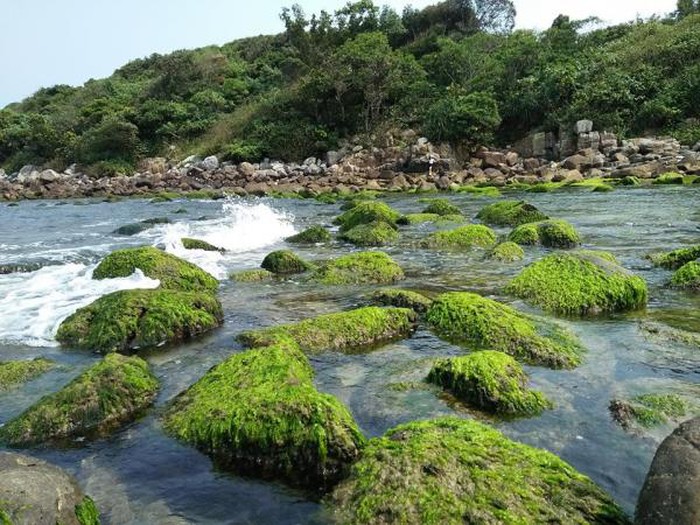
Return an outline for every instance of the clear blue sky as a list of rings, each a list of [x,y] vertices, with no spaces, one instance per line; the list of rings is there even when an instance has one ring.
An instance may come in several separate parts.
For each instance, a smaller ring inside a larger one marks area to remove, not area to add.
[[[109,76],[114,70],[130,60],[151,54],[224,43],[241,37],[279,32],[283,27],[278,15],[284,7],[298,2],[308,14],[324,9],[332,11],[345,4],[345,0],[174,0],[0,0],[0,71],[4,72],[0,84],[0,107],[30,95],[39,88],[59,84],[80,85],[89,79]],[[542,29],[548,27],[557,14],[562,13],[578,19],[593,15],[611,23],[673,11],[676,0],[562,0],[558,1],[532,0],[515,0],[518,27]],[[400,11],[408,3],[419,9],[438,0],[375,0],[375,4],[388,4]]]

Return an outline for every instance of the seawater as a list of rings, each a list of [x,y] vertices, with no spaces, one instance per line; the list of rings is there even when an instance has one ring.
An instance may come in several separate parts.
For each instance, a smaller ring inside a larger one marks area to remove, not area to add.
[[[216,470],[205,455],[164,435],[158,416],[167,402],[227,356],[242,350],[233,338],[241,331],[364,305],[373,287],[320,287],[292,279],[284,283],[240,284],[227,280],[229,272],[258,267],[266,252],[286,247],[283,239],[313,224],[330,225],[340,206],[308,200],[230,198],[224,201],[181,201],[153,204],[141,199],[111,203],[96,201],[26,201],[13,208],[0,204],[0,263],[40,262],[46,265],[35,273],[0,275],[0,360],[47,356],[61,366],[18,389],[0,395],[0,425],[46,394],[57,390],[100,357],[57,347],[53,338],[60,322],[76,309],[113,290],[158,286],[139,272],[125,279],[92,280],[90,275],[103,256],[115,249],[146,244],[157,246],[201,266],[221,280],[220,295],[225,311],[224,327],[183,345],[143,353],[162,382],[162,390],[150,415],[108,438],[65,449],[33,449],[27,452],[56,463],[76,475],[84,489],[97,501],[106,524],[252,523],[327,523],[322,507],[301,491]],[[512,193],[507,198],[525,198],[553,217],[570,220],[584,238],[584,247],[611,251],[627,267],[645,278],[651,287],[648,311],[600,318],[560,320],[579,336],[587,349],[584,365],[570,372],[528,367],[533,387],[544,391],[557,406],[540,417],[510,421],[486,420],[512,438],[556,453],[597,482],[631,513],[656,446],[674,427],[669,424],[641,434],[627,434],[611,421],[607,409],[610,399],[658,390],[698,396],[698,350],[646,337],[639,324],[646,319],[671,319],[698,329],[699,296],[666,288],[670,272],[650,266],[645,254],[700,242],[699,188],[624,188],[610,193],[591,193],[581,188],[549,193]],[[391,384],[423,380],[434,357],[459,355],[462,351],[420,328],[414,337],[359,356],[328,353],[312,357],[318,387],[345,402],[367,436],[377,436],[399,423],[447,414],[484,418],[428,390],[396,390]],[[400,286],[437,292],[449,290],[474,291],[531,312],[542,313],[500,293],[506,282],[528,263],[549,252],[544,249],[528,247],[526,261],[506,265],[484,260],[483,253],[437,253],[417,248],[418,241],[436,227],[425,223],[403,229],[401,241],[385,250],[403,266],[408,278]],[[121,225],[164,215],[172,220],[129,238],[110,233]],[[309,260],[321,260],[356,250],[345,244],[293,248]],[[470,217],[493,199],[466,194],[447,196]],[[385,200],[402,212],[419,212],[425,205],[418,196],[390,195]],[[181,237],[197,237],[228,250],[224,253],[183,250]]]

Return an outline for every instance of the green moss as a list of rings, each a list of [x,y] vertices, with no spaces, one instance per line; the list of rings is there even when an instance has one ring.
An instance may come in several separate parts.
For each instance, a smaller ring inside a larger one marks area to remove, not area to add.
[[[678,420],[686,416],[688,409],[688,404],[680,396],[671,394],[643,394],[628,400],[615,399],[610,402],[609,409],[614,420],[626,429],[633,428],[636,424],[647,428]]]
[[[184,197],[191,200],[218,200],[223,199],[227,196],[223,192],[219,190],[209,189],[202,189],[188,192],[184,194]]]
[[[158,192],[153,198],[150,202],[170,202],[177,199],[181,197],[180,193],[163,191],[164,192]]]
[[[321,264],[312,274],[311,280],[328,285],[367,284],[389,284],[404,278],[404,274],[400,266],[385,253],[376,251],[349,254]]]
[[[548,366],[554,368],[572,368],[580,363],[581,346],[575,337],[557,324],[539,317],[524,314],[508,306],[472,293],[462,292],[444,293],[436,298],[428,311],[426,319],[437,335],[472,349],[489,349],[503,352],[527,363]]]
[[[310,269],[311,265],[289,250],[280,250],[269,253],[260,264],[262,268],[276,274],[295,274],[302,273]]]
[[[150,203],[157,203],[172,202],[173,199],[169,197],[163,195],[159,195],[155,197],[153,197],[150,201]]]
[[[523,245],[527,245],[542,244],[543,246],[555,248],[572,248],[578,246],[581,242],[580,236],[572,225],[566,221],[562,220],[548,220],[538,222],[525,224],[518,226],[509,234],[508,239],[513,242]]]
[[[331,240],[331,234],[323,226],[315,225],[305,230],[300,233],[286,238],[285,241],[293,244],[312,244],[328,242]]]
[[[272,278],[275,274],[267,270],[261,269],[252,269],[250,270],[246,270],[230,274],[229,277],[232,281],[247,283],[264,281]]]
[[[393,306],[403,308],[409,308],[418,313],[425,313],[432,303],[431,299],[419,293],[413,291],[393,288],[386,288],[377,291],[372,294],[371,299],[374,303],[386,306]]]
[[[0,362],[0,392],[8,390],[13,387],[35,378],[49,370],[55,365],[52,361],[42,358],[38,358],[31,360]]]
[[[212,251],[225,252],[226,250],[222,248],[217,247],[205,241],[197,239],[189,238],[182,238],[181,241],[185,249],[192,250],[197,250]]]
[[[659,175],[657,178],[653,179],[652,184],[684,184],[684,177],[681,173],[669,172]]]
[[[431,234],[421,242],[421,246],[428,248],[443,249],[466,250],[474,248],[488,248],[496,244],[497,236],[493,230],[484,225],[470,224],[450,230],[436,232]]]
[[[673,270],[678,269],[686,264],[686,263],[700,259],[700,245],[696,245],[687,248],[683,248],[667,252],[649,254],[647,257],[654,265]]]
[[[362,202],[376,199],[378,194],[377,192],[367,190],[356,193],[344,198],[345,202],[344,201],[340,208],[343,212],[344,211],[350,210]]]
[[[349,525],[384,524],[459,525],[468,524],[500,524],[521,525],[533,523],[592,524],[630,524],[620,508],[591,480],[551,453],[509,440],[498,431],[479,422],[452,417],[445,417],[433,420],[413,422],[396,427],[381,437],[370,440],[360,459],[351,469],[350,477],[336,488],[330,501],[337,523]]]
[[[101,279],[123,277],[128,277],[138,268],[149,278],[160,280],[160,288],[165,289],[202,292],[202,291],[215,292],[218,288],[219,283],[214,277],[197,266],[189,262],[150,246],[122,249],[113,252],[103,259],[93,272],[93,279]]]
[[[530,391],[527,387],[528,378],[520,365],[510,356],[498,351],[483,350],[475,352],[466,356],[436,360],[426,380],[448,390],[467,404],[486,411],[504,415],[522,416],[539,414],[546,409],[551,408],[552,404],[539,392]]]
[[[592,192],[607,192],[614,191],[614,187],[612,185],[604,183],[600,183],[602,184],[595,185],[592,190]]]
[[[503,242],[497,245],[487,253],[487,258],[504,262],[512,262],[524,259],[525,254],[522,248],[514,242],[507,241],[509,242]]]
[[[93,500],[89,496],[85,496],[81,502],[75,506],[75,514],[80,525],[100,525],[99,512]]]
[[[136,356],[128,357],[117,354],[111,354],[89,368],[58,392],[45,396],[24,412],[0,428],[0,441],[10,446],[29,446],[35,444],[87,437],[108,432],[135,418],[153,402],[159,386],[158,381],[150,371],[147,363]]]
[[[316,489],[328,489],[345,475],[349,464],[356,459],[365,440],[349,412],[335,397],[317,392],[313,384],[313,371],[306,358],[293,343],[285,341],[269,347],[254,349],[232,356],[212,369],[196,383],[176,398],[165,415],[165,428],[167,432],[209,454],[222,466],[242,473],[265,478],[280,478],[294,484]]]
[[[568,185],[564,182],[543,182],[531,185],[525,190],[532,193],[548,193],[560,189]]]
[[[572,183],[570,186],[572,187],[585,188],[589,188],[593,192],[604,192],[613,191],[615,188],[605,181],[611,179],[605,179],[598,177],[594,178],[586,179],[582,181]]]
[[[335,219],[335,223],[340,225],[340,231],[345,232],[361,224],[365,224],[380,221],[394,226],[401,215],[383,202],[371,201],[362,201]]]
[[[361,224],[350,229],[339,235],[339,239],[346,241],[357,246],[367,247],[374,246],[381,246],[392,243],[398,239],[399,235],[395,228],[385,222],[377,221],[371,223]]]
[[[421,213],[428,214],[434,214],[442,216],[451,215],[462,215],[462,211],[456,206],[446,199],[430,199],[428,206]]]
[[[416,315],[413,310],[402,308],[389,308],[367,307],[343,312],[323,315],[296,323],[276,326],[243,332],[237,336],[237,340],[247,347],[259,347],[274,344],[279,341],[291,338],[304,352],[315,353],[332,350],[349,352],[408,337],[412,334],[416,326]]]
[[[700,290],[700,261],[692,261],[687,263],[677,270],[672,277],[671,282],[672,287],[694,290]]]
[[[156,289],[152,290],[135,289],[115,292],[101,297],[89,305],[78,310],[62,322],[55,338],[65,346],[98,352],[127,352],[179,341],[199,335],[221,325],[223,320],[221,303],[211,294]]]
[[[409,214],[401,216],[397,221],[397,224],[402,225],[411,225],[424,223],[431,222],[435,222],[441,219],[441,216],[437,214],[417,213],[415,214]]]
[[[484,197],[497,197],[501,196],[501,192],[498,188],[491,186],[483,186],[465,185],[460,187],[455,191],[458,193],[467,193],[471,194],[475,196]]]
[[[558,313],[574,315],[596,314],[602,312],[618,312],[632,310],[644,307],[647,299],[647,287],[644,280],[613,262],[602,257],[595,252],[582,252],[577,252],[552,254],[528,266],[506,286],[506,292],[528,300],[546,310]]]
[[[637,186],[641,185],[640,179],[634,176],[626,176],[621,180],[621,184],[627,186]]]
[[[517,226],[525,223],[542,221],[549,218],[534,206],[523,201],[505,200],[491,204],[481,209],[477,215],[477,218],[486,224],[505,226]]]

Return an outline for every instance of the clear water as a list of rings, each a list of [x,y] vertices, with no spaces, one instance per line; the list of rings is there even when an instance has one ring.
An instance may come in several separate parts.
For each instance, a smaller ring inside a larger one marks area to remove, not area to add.
[[[242,350],[233,337],[244,329],[296,320],[365,304],[370,287],[319,287],[295,281],[271,284],[238,284],[225,279],[229,272],[257,267],[266,253],[285,246],[283,238],[312,224],[330,224],[340,206],[299,200],[237,199],[228,201],[187,201],[153,204],[139,199],[110,203],[96,201],[22,202],[16,207],[0,206],[0,263],[40,261],[48,265],[37,272],[0,276],[0,356],[1,360],[46,356],[60,363],[58,368],[16,390],[0,394],[0,424],[21,412],[44,394],[58,389],[99,357],[57,347],[52,339],[59,322],[72,311],[115,289],[154,286],[158,283],[137,274],[127,279],[93,282],[89,275],[100,258],[114,249],[143,244],[159,245],[202,266],[221,279],[220,295],[226,311],[223,328],[188,344],[144,354],[163,384],[156,405],[148,416],[109,438],[66,449],[35,449],[28,452],[68,469],[100,506],[105,524],[327,523],[322,507],[300,491],[215,470],[205,455],[164,435],[158,416],[169,400],[230,354]],[[571,221],[583,236],[586,247],[608,250],[650,283],[650,301],[646,312],[586,320],[562,320],[579,335],[588,350],[584,365],[570,372],[528,367],[533,386],[544,391],[557,406],[538,418],[510,421],[489,421],[510,437],[552,451],[598,482],[630,513],[657,445],[674,427],[669,424],[641,434],[627,434],[611,421],[607,409],[610,398],[660,390],[697,397],[700,367],[696,349],[645,336],[639,322],[659,317],[700,331],[700,296],[664,288],[671,272],[653,267],[643,258],[649,252],[700,242],[699,188],[675,188],[621,189],[611,193],[591,193],[581,189],[545,194],[513,194],[508,197],[526,198],[551,216]],[[429,389],[398,390],[393,383],[420,381],[429,370],[431,357],[459,355],[461,350],[420,329],[414,337],[362,355],[325,354],[311,358],[317,373],[317,386],[346,403],[367,436],[377,436],[398,423],[445,414],[480,417]],[[537,311],[499,293],[508,279],[547,250],[528,248],[526,261],[506,264],[483,260],[482,253],[448,254],[420,250],[415,244],[435,226],[419,225],[405,229],[400,243],[386,250],[406,269],[407,279],[400,286],[427,291],[468,290],[513,303],[518,309]],[[117,226],[159,216],[168,216],[176,223],[157,226],[132,238],[110,234]],[[183,250],[179,237],[199,237],[229,250],[224,254]],[[323,259],[353,250],[349,245],[338,245],[298,249],[306,259]],[[494,199],[461,195],[448,197],[470,217]],[[387,196],[388,203],[405,212],[419,212],[424,206],[416,196]],[[183,207],[187,214],[173,213]]]

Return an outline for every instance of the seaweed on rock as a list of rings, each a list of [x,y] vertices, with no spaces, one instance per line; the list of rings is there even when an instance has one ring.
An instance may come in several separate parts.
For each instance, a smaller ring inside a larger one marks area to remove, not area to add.
[[[294,244],[312,244],[328,242],[331,240],[331,235],[326,228],[318,225],[310,227],[299,233],[285,239],[286,242]]]
[[[374,303],[386,306],[391,306],[403,308],[409,308],[420,314],[427,312],[433,300],[424,295],[414,291],[392,288],[385,288],[376,291],[371,295],[371,299]]]
[[[181,241],[185,249],[192,250],[216,251],[221,252],[225,252],[226,250],[222,248],[213,245],[205,241],[199,239],[189,238],[182,238]]]
[[[524,250],[517,244],[511,241],[506,241],[494,246],[487,254],[487,258],[503,262],[512,262],[524,259],[525,254]]]
[[[481,209],[478,213],[476,217],[484,223],[499,226],[517,226],[525,223],[542,221],[548,219],[546,215],[538,210],[535,206],[524,201],[504,200],[489,205]]]
[[[346,241],[357,246],[365,247],[376,246],[381,246],[392,243],[398,239],[399,235],[395,228],[383,221],[376,221],[371,223],[361,224],[350,229],[339,235],[339,239]]]
[[[390,225],[395,225],[400,216],[398,212],[383,202],[373,201],[369,200],[360,202],[350,209],[336,218],[334,222],[340,225],[340,231],[345,232],[361,224],[365,224],[378,221],[385,222]]]
[[[265,281],[271,279],[275,274],[267,270],[263,269],[252,269],[231,273],[229,276],[230,279],[236,282],[249,283]]]
[[[566,221],[562,220],[548,220],[532,223],[527,223],[516,227],[508,236],[508,240],[521,245],[531,245],[540,244],[547,247],[556,248],[573,248],[577,246],[581,243],[581,239],[578,233],[572,225]]]
[[[446,199],[430,199],[427,207],[421,212],[424,214],[435,214],[441,216],[457,215],[456,216],[462,215],[462,211],[456,206]]]
[[[327,285],[374,284],[389,284],[404,279],[404,273],[400,266],[390,257],[386,253],[378,251],[370,251],[353,253],[322,263],[315,270],[310,277],[311,280]]]
[[[37,358],[30,360],[24,360],[0,362],[0,393],[35,378],[49,370],[54,366],[53,362],[44,358]]]
[[[687,263],[677,270],[673,275],[670,283],[672,287],[690,290],[700,290],[700,261],[692,261]]]
[[[668,269],[674,270],[678,269],[687,263],[695,260],[700,259],[700,244],[686,248],[682,248],[667,252],[649,254],[647,257],[655,266],[659,266]]]
[[[637,425],[647,428],[666,423],[670,420],[677,422],[687,414],[688,408],[688,403],[678,395],[670,394],[643,394],[627,400],[621,399],[613,399],[608,406],[613,419],[625,429],[630,429]]]
[[[288,250],[280,250],[269,253],[264,259],[261,264],[262,268],[272,273],[286,275],[302,273],[310,269],[311,265],[302,259],[292,251]]]
[[[482,225],[471,224],[463,226],[450,230],[436,232],[430,235],[421,242],[421,246],[427,248],[442,249],[465,250],[476,248],[489,248],[496,244],[497,237],[494,231],[486,226]]]

